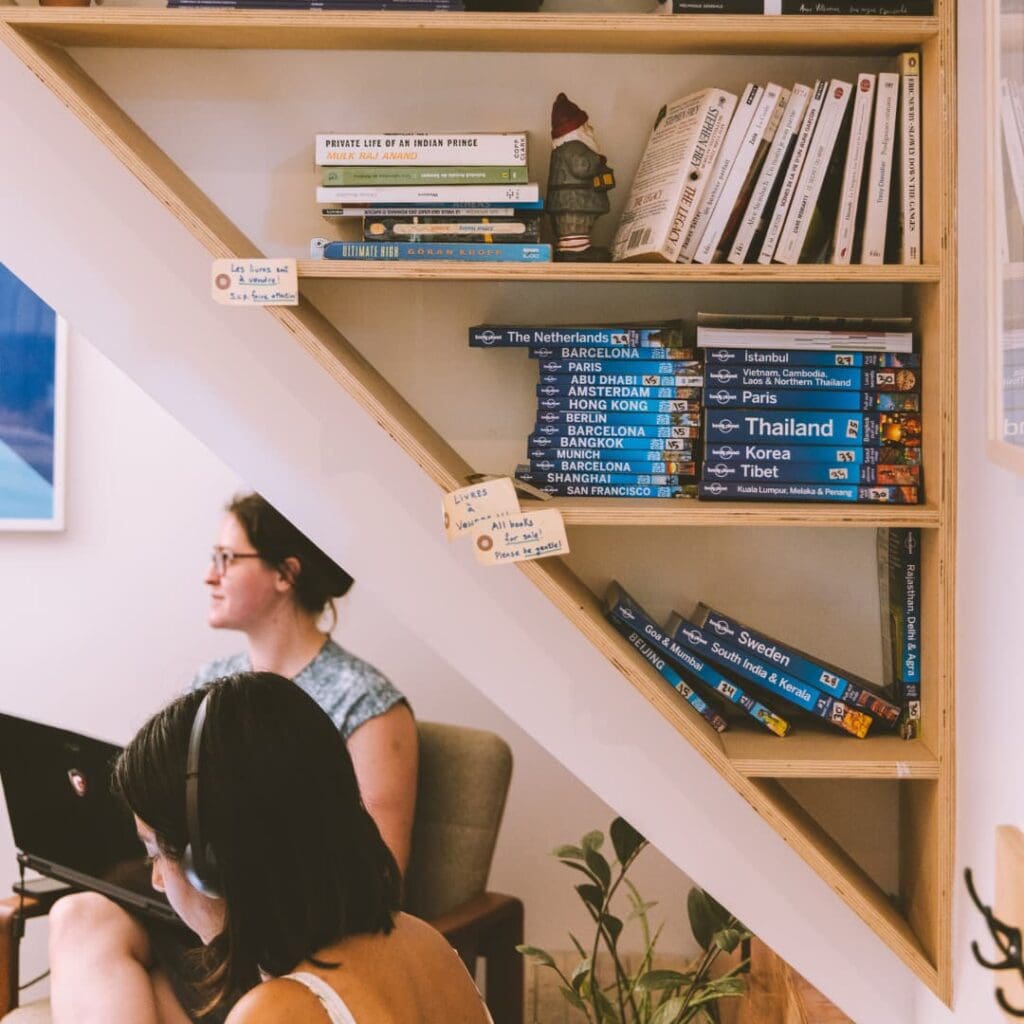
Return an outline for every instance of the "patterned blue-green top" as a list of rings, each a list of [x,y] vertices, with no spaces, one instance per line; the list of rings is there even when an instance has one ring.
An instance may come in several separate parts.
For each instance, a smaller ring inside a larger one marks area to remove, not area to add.
[[[295,676],[293,680],[327,712],[346,740],[360,725],[407,700],[377,668],[347,652],[329,637],[316,657]],[[213,661],[201,667],[192,682],[192,689],[224,676],[253,669],[247,651],[235,655]]]

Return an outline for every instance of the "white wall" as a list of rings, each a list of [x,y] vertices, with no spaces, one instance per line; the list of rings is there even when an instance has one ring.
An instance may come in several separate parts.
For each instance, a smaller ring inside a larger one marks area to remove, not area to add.
[[[8,585],[0,590],[0,619],[5,625],[0,662],[0,709],[124,743],[143,719],[187,682],[197,663],[239,649],[239,635],[205,627],[205,562],[224,499],[244,485],[228,469],[80,335],[70,344],[67,530],[62,534],[0,533],[0,559]],[[576,881],[546,853],[559,843],[575,840],[592,827],[606,828],[614,813],[378,604],[368,588],[357,585],[340,605],[339,641],[381,667],[407,694],[420,717],[492,729],[511,742],[515,760],[514,780],[492,874],[491,887],[519,895],[526,904],[528,939],[543,946],[567,949],[566,927],[583,930],[584,921],[569,883]],[[662,900],[664,909],[681,906],[690,882],[653,848],[636,866],[636,882],[648,897]],[[671,913],[663,944],[665,951],[683,953],[694,948],[683,915]],[[41,970],[44,925],[33,924],[21,977],[28,979]],[[13,846],[6,815],[0,815],[0,861],[14,878]]]

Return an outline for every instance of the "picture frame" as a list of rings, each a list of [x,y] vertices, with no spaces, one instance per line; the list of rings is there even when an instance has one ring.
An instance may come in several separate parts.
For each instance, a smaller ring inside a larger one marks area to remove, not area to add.
[[[989,283],[987,336],[988,421],[987,454],[994,463],[1024,476],[1024,10],[1018,0],[986,0],[986,182],[989,220],[987,226]]]
[[[0,531],[61,531],[65,524],[65,472],[68,323],[0,263]]]

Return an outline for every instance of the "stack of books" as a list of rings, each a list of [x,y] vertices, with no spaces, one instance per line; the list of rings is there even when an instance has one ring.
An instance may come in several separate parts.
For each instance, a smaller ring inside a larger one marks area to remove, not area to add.
[[[695,349],[683,347],[683,325],[679,320],[658,323],[572,326],[534,326],[478,325],[470,328],[469,342],[472,347],[523,347],[539,367],[537,420],[527,443],[528,462],[517,467],[515,478],[554,496],[664,498],[695,497],[700,443],[702,368]]]
[[[541,262],[551,260],[551,246],[540,242],[541,199],[538,184],[528,181],[526,132],[496,133],[342,133],[316,136],[316,164],[321,178],[315,194],[327,220],[362,217],[361,241],[312,240],[312,256],[333,259],[380,259]]]
[[[851,502],[916,504],[922,498],[921,359],[913,350],[913,324],[910,318],[875,319],[735,316],[702,313],[698,315],[697,344],[705,359],[705,439],[700,498],[722,500]]]
[[[611,623],[714,729],[724,732],[735,709],[742,720],[751,720],[781,738],[791,731],[793,717],[808,717],[863,740],[872,728],[896,729],[903,709],[883,694],[880,687],[747,626],[702,603],[688,619],[674,612],[663,628],[617,583],[612,581],[605,598],[605,612]]]
[[[896,72],[858,75],[856,83],[824,78],[811,85],[747,84],[739,96],[717,88],[704,89],[669,104],[659,112],[620,222],[613,247],[613,260],[712,263],[824,263],[841,264],[920,263],[920,57],[915,51],[899,55]]]
[[[658,0],[655,10],[659,13],[674,14],[824,15],[859,16],[931,16],[933,12],[933,0]]]

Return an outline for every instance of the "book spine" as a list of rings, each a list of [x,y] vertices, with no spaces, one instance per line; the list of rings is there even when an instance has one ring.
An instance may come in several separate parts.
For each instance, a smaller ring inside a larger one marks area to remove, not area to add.
[[[364,186],[342,187],[316,187],[316,203],[331,205],[336,204],[431,204],[446,201],[452,203],[479,202],[502,202],[517,203],[537,201],[539,197],[539,187],[536,183],[500,185],[460,185],[392,186],[374,187]]]
[[[593,472],[535,471],[529,466],[519,466],[515,473],[515,478],[538,486],[568,484],[611,485],[677,487],[691,479],[683,474],[635,474]]]
[[[681,328],[659,324],[648,327],[617,325],[594,327],[522,327],[498,325],[479,325],[469,328],[469,345],[476,347],[579,346],[625,346],[638,348],[670,343],[682,343]]]
[[[820,688],[831,696],[861,708],[891,725],[895,725],[900,709],[873,692],[863,680],[849,678],[832,667],[813,659],[802,652],[754,630],[715,610],[701,604],[694,616],[695,623],[724,642],[764,662],[776,665],[799,680]]]
[[[774,83],[768,83],[722,191],[720,201],[716,206],[707,225],[694,258],[696,262],[703,264],[723,261],[725,253],[724,249],[731,244],[759,172],[775,134],[789,98],[789,91]]]
[[[668,632],[672,639],[735,676],[771,692],[859,738],[866,736],[873,722],[870,716],[835,699],[812,686],[735,648],[678,615],[673,615],[668,627]]]
[[[527,449],[527,458],[534,469],[544,469],[543,463],[584,463],[603,464],[601,468],[610,471],[612,465],[632,464],[633,468],[628,469],[620,468],[620,472],[663,472],[671,474],[684,470],[661,468],[673,464],[688,464],[697,461],[697,450],[676,452],[636,449],[603,449],[579,447],[553,448],[545,447],[537,450]],[[641,463],[655,463],[659,468],[651,466],[643,468]]]
[[[389,167],[355,166],[340,167],[328,166],[321,167],[321,185],[341,187],[366,186],[374,187],[387,186],[409,186],[438,184],[442,185],[528,183],[528,169],[524,166],[513,167],[485,166],[440,167],[413,165],[408,167],[396,166]]]
[[[527,135],[524,131],[503,133],[468,133],[446,134],[418,133],[352,133],[318,134],[315,138],[315,164],[322,166],[341,165],[390,165],[493,166],[498,165],[527,166]]]
[[[699,495],[701,499],[713,500],[795,502],[811,501],[815,502],[917,504],[919,491],[917,487],[875,486],[864,486],[852,484],[769,483],[739,482],[724,483],[716,481],[699,484]]]
[[[848,149],[840,190],[839,205],[835,227],[831,263],[835,265],[847,265],[851,263],[853,243],[857,219],[864,163],[868,144],[876,81],[876,75],[864,73],[858,75]]]
[[[891,443],[920,445],[920,417],[899,413],[862,413],[778,412],[743,410],[706,410],[707,439],[714,441],[774,441],[786,444],[864,445],[879,446]]]
[[[531,458],[528,469],[532,472],[591,473],[616,473],[640,476],[654,474],[672,477],[681,475],[690,476],[695,472],[695,462],[691,460],[630,461],[617,456],[607,458],[585,457],[553,459],[549,458]]]
[[[693,261],[702,237],[742,146],[765,90],[757,83],[748,83],[741,93],[696,212],[686,233],[676,262],[689,263]]]
[[[789,730],[789,723],[761,702],[747,695],[739,685],[725,678],[715,669],[692,652],[678,644],[657,627],[646,613],[617,584],[613,584],[606,597],[606,616],[620,629],[628,629],[641,636],[651,648],[670,660],[690,677],[741,707],[752,717],[778,736],[785,736]]]
[[[491,219],[475,217],[467,219],[423,218],[363,218],[363,239],[369,241],[469,241],[490,242],[535,243],[540,240],[540,215],[528,215],[524,217]]]
[[[816,351],[793,349],[780,350],[764,349],[707,348],[702,350],[706,364],[735,364],[780,367],[791,366],[808,367],[893,368],[920,369],[920,356],[915,353],[851,352]]]
[[[841,447],[822,445],[790,445],[767,443],[750,443],[710,442],[705,445],[705,462],[749,462],[785,463],[792,462],[843,465],[878,465],[885,464],[917,466],[921,464],[921,448],[904,446],[868,447],[863,446]]]
[[[439,216],[448,218],[457,217],[467,217],[510,218],[517,217],[525,211],[540,210],[544,204],[540,200],[531,204],[445,204],[426,207],[422,206],[403,207],[399,206],[330,206],[321,208],[320,213],[325,219],[391,217],[416,217]]]
[[[740,264],[745,262],[755,238],[767,229],[766,219],[780,188],[783,169],[792,154],[811,94],[810,88],[801,84],[795,84],[785,108],[783,119],[776,133],[745,210],[727,259],[729,263]]]
[[[920,390],[921,382],[920,373],[913,369],[866,369],[819,366],[729,365],[710,363],[705,367],[705,387],[765,387],[774,389],[879,391],[884,390],[905,392]]]
[[[882,650],[882,679],[887,691],[897,699],[903,700],[896,679],[896,649],[893,640],[893,610],[890,591],[892,576],[890,553],[890,528],[878,528],[876,532],[876,545],[877,575],[879,594],[881,652]]]
[[[890,584],[890,600],[898,602],[899,614],[897,619],[898,629],[894,637],[897,644],[898,659],[896,671],[900,686],[903,709],[899,725],[900,734],[907,740],[919,736],[921,715],[920,630],[920,537],[917,529],[895,528],[890,531],[890,544],[895,550],[889,564],[897,569]]]
[[[706,481],[792,483],[848,483],[864,485],[899,486],[919,486],[921,466],[909,465],[849,463],[835,464],[820,462],[720,462],[705,460],[702,470],[702,479]]]
[[[557,408],[574,409],[591,408],[612,411],[677,412],[701,409],[701,389],[696,387],[669,387],[623,386],[614,387],[581,385],[557,386],[549,384],[539,384],[536,389],[539,408],[546,409]],[[684,404],[659,408],[655,406],[644,407],[639,406],[631,410],[628,406],[596,405],[589,407],[577,407],[567,403],[567,399],[590,399],[606,403],[615,400],[632,400],[644,402],[675,402]]]
[[[901,233],[900,262],[904,264],[921,264],[920,202],[920,184],[921,180],[920,161],[920,131],[921,123],[920,100],[920,54],[906,51],[899,56],[899,70],[901,78],[900,117],[900,229]]]
[[[603,497],[618,498],[663,499],[693,498],[695,495],[693,486],[681,485],[670,487],[660,487],[633,485],[545,484],[537,488],[554,497]]]
[[[700,424],[668,426],[663,426],[640,424],[597,424],[547,423],[540,421],[535,425],[534,436],[579,437],[624,437],[649,440],[660,439],[692,439],[697,436]]]
[[[538,361],[541,374],[560,376],[579,374],[614,374],[618,376],[628,376],[630,382],[640,377],[655,376],[666,376],[675,377],[680,375],[693,376],[700,375],[703,383],[703,362],[699,360],[632,361],[589,359],[585,358],[568,360],[548,359]]]
[[[661,389],[666,388],[703,388],[703,373],[654,373],[605,372],[601,373],[540,373],[540,385],[550,386],[562,391],[574,386],[613,388],[627,388],[640,387]],[[650,395],[636,397],[663,397]]]
[[[573,448],[629,452],[631,458],[633,452],[644,451],[692,454],[695,448],[694,441],[697,431],[693,430],[694,438],[654,438],[593,436],[580,434],[564,435],[530,434],[527,440],[528,445],[531,450],[569,449]]]
[[[688,704],[718,732],[724,732],[728,728],[726,720],[685,682],[681,677],[640,634],[613,621],[613,624],[625,638],[662,676],[678,692],[682,695]]]
[[[758,264],[767,265],[772,262],[810,146],[812,137],[818,122],[829,84],[827,80],[820,80],[816,83],[788,165],[785,172],[779,192],[757,260]]]
[[[768,13],[765,9],[765,0],[665,0],[666,7],[676,14],[763,14]]]
[[[847,16],[854,15],[877,16],[931,16],[933,9],[933,0],[781,0],[781,13],[789,15],[838,15]]]
[[[693,412],[647,415],[641,414],[593,412],[557,411],[538,411],[537,422],[541,424],[589,424],[597,426],[614,425],[637,425],[651,427],[673,428],[679,426],[699,426],[700,421],[699,410]]]
[[[591,395],[572,396],[561,394],[557,396],[539,396],[538,407],[543,410],[550,411],[558,410],[567,412],[586,411],[633,413],[648,415],[698,412],[702,409],[699,396],[669,399],[647,398],[617,398],[613,396]],[[588,391],[606,390],[604,389],[582,389]]]
[[[900,77],[897,73],[880,73],[878,76],[873,124],[867,195],[865,199],[864,223],[860,255],[860,263],[878,265],[884,262],[893,161],[894,157],[896,124],[899,103]]]
[[[551,246],[546,244],[454,243],[361,242],[331,242],[323,247],[323,258],[342,260],[431,260],[477,262],[518,262],[531,263],[552,261]]]
[[[706,408],[813,410],[846,411],[870,411],[875,410],[913,412],[920,412],[920,394],[915,393],[782,388],[784,389],[715,387],[705,390],[704,400]]]
[[[620,362],[624,365],[636,362],[694,361],[698,359],[700,354],[696,348],[668,348],[661,346],[642,346],[617,345],[619,346],[591,347],[580,346],[568,347],[533,346],[528,351],[529,358],[539,360],[555,360],[590,359]]]
[[[807,331],[791,331],[768,329],[739,329],[708,327],[699,324],[697,328],[697,348],[800,349],[812,351],[856,351],[910,353],[913,347],[913,332],[868,331],[850,332],[835,330]]]
[[[810,147],[774,257],[775,262],[791,265],[799,262],[814,210],[829,166],[852,90],[850,83],[834,79],[829,84],[829,88]]]

